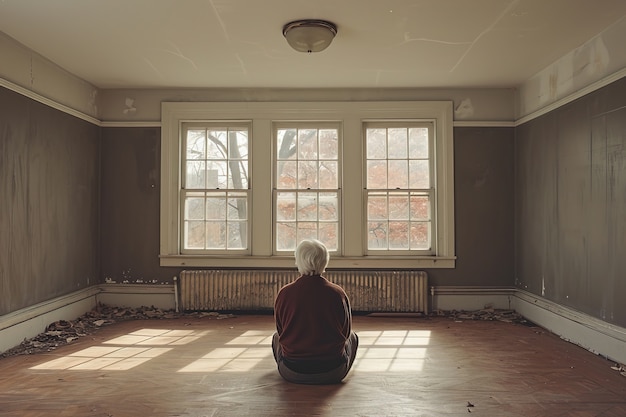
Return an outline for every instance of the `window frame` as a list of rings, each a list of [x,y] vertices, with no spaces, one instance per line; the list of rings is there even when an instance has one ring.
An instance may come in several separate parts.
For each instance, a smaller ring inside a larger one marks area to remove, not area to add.
[[[294,268],[293,256],[273,255],[273,223],[266,220],[273,217],[273,146],[272,129],[275,122],[340,121],[342,126],[341,165],[343,183],[339,187],[341,191],[341,212],[345,215],[340,219],[341,255],[332,257],[329,268],[455,268],[453,117],[452,101],[338,102],[163,102],[161,117],[161,178],[160,265],[176,267],[255,268]],[[364,232],[363,175],[365,159],[362,123],[373,120],[385,121],[396,119],[424,120],[434,122],[437,198],[436,226],[437,239],[432,255],[424,256],[389,255],[367,255]],[[182,122],[252,120],[249,148],[250,180],[250,255],[182,255],[180,248],[180,228],[181,142]]]

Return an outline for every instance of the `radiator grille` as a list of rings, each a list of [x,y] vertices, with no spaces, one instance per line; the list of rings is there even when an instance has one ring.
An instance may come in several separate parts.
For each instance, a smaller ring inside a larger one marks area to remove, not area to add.
[[[180,274],[180,307],[186,311],[255,311],[272,310],[276,296],[281,287],[295,280],[298,276],[297,272],[290,270],[185,270]],[[324,274],[329,280],[342,286],[348,295],[354,312],[427,312],[427,275],[425,271],[405,270],[342,270],[340,271],[328,271]]]

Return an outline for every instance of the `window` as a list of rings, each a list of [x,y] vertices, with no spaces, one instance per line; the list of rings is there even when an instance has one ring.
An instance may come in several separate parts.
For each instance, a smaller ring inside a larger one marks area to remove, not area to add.
[[[452,102],[408,102],[162,103],[160,262],[162,266],[207,267],[294,267],[293,252],[300,239],[314,237],[324,242],[332,251],[330,268],[454,268],[454,228]]]
[[[325,126],[320,123],[311,123],[303,125],[294,124],[288,125],[280,124],[276,126],[274,133],[276,138],[275,191],[275,253],[288,251],[291,255],[302,238],[314,238],[322,241],[331,252],[337,252],[339,245],[339,227],[340,197],[338,188],[340,183],[339,156],[339,127]]]
[[[436,212],[433,208],[435,189],[431,182],[432,178],[432,123],[398,121],[391,123],[365,123],[366,171],[367,241],[368,253],[383,251],[404,254],[416,253],[425,254],[432,254],[431,213]]]
[[[184,148],[181,194],[182,218],[182,253],[206,253],[222,251],[245,251],[249,248],[247,215],[248,199],[248,140],[249,126],[224,122],[218,123],[198,124],[184,123],[182,127]]]

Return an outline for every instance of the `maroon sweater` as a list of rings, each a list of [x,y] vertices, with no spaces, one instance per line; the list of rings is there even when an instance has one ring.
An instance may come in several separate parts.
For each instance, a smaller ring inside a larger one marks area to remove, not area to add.
[[[339,286],[320,276],[301,276],[295,281],[281,288],[276,299],[274,312],[279,341],[285,357],[289,359],[300,360],[330,360],[341,358],[344,352],[345,344],[351,333],[351,313],[349,300],[344,290]]]

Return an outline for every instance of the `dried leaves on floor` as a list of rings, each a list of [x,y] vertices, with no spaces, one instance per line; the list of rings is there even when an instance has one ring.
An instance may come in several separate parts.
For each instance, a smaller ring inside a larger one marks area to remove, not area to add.
[[[46,330],[33,338],[24,340],[21,344],[0,354],[0,358],[12,356],[52,351],[58,347],[68,344],[81,337],[87,336],[99,328],[119,321],[128,320],[157,319],[170,319],[184,317],[206,317],[212,319],[234,318],[233,314],[223,314],[216,312],[205,312],[177,313],[172,310],[164,310],[154,307],[127,308],[121,307],[112,307],[100,304],[93,310],[74,320],[61,320],[54,322],[47,326]]]

